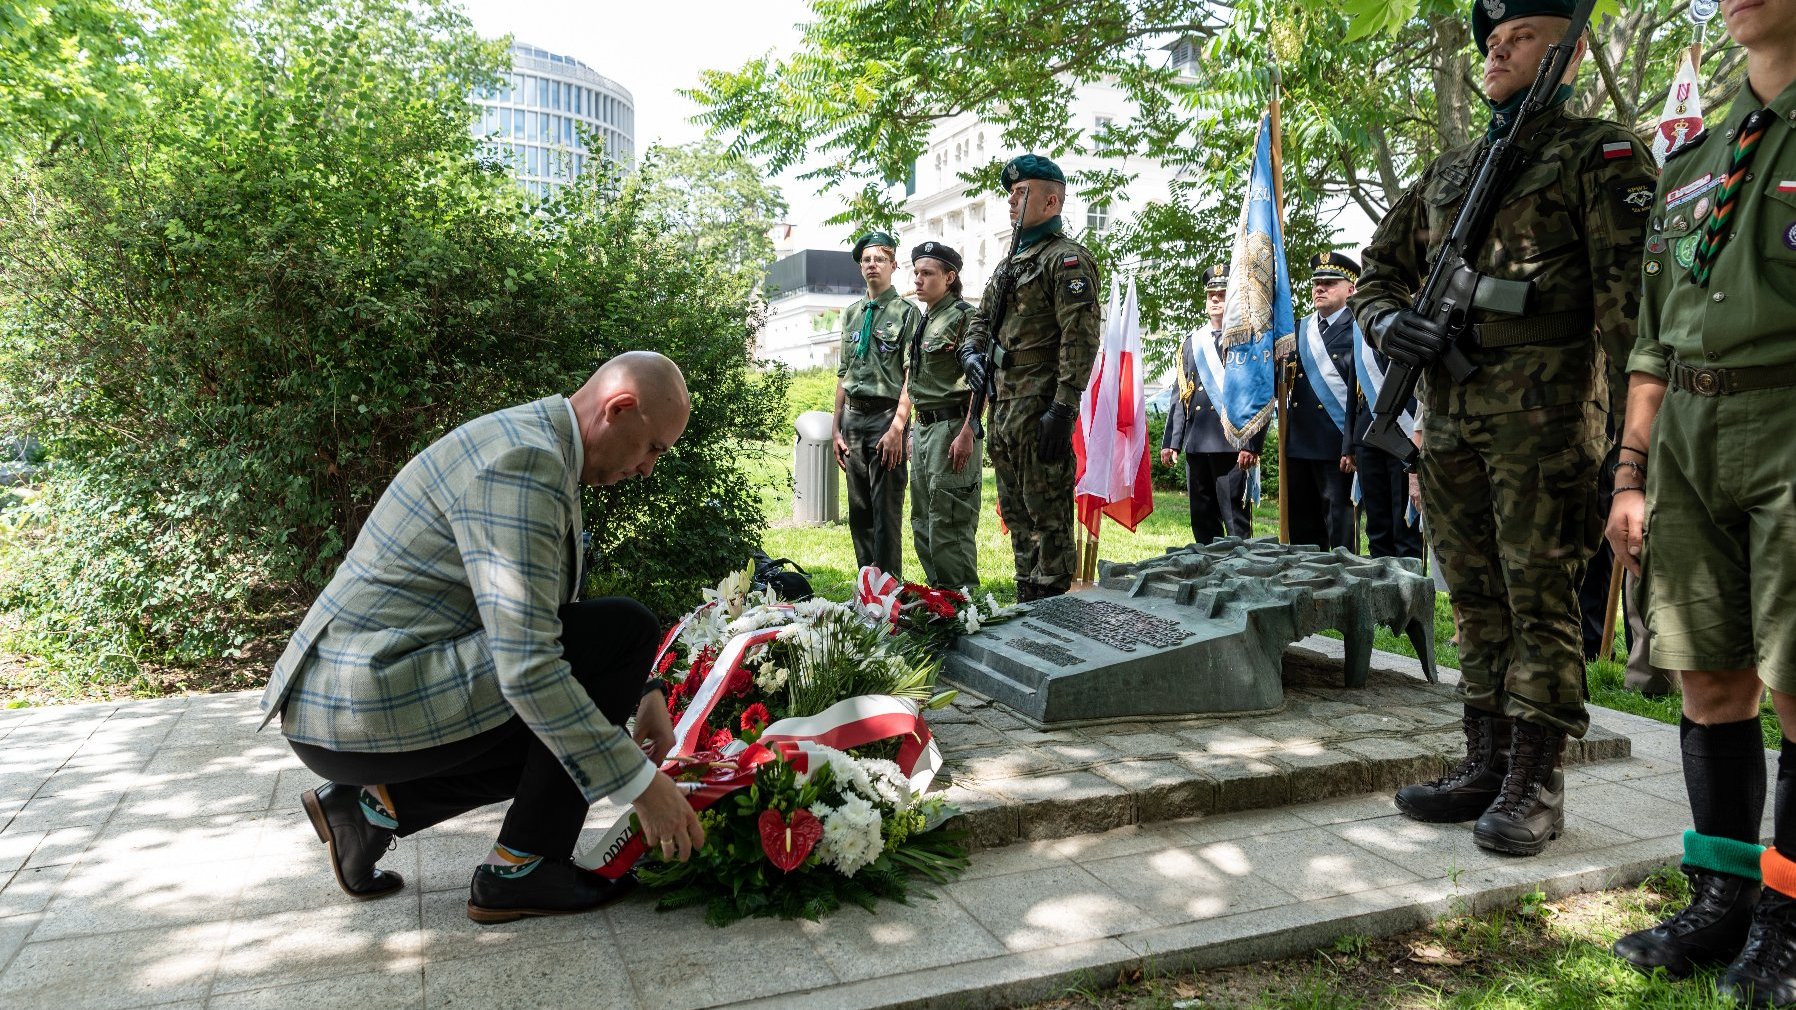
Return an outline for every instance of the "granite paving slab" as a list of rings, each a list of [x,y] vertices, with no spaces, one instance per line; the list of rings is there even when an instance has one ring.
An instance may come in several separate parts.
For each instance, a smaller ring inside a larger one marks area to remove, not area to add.
[[[407,888],[383,900],[356,902],[338,891],[296,796],[314,781],[273,733],[255,734],[255,693],[0,712],[0,1004],[12,1008],[244,1008],[369,1002],[406,1007],[829,1008],[1005,1007],[1111,977],[1123,969],[1176,970],[1302,953],[1345,934],[1401,931],[1453,911],[1490,908],[1537,889],[1552,895],[1628,883],[1677,860],[1685,826],[1675,728],[1596,709],[1591,740],[1569,772],[1568,834],[1536,859],[1501,858],[1472,846],[1469,825],[1420,825],[1396,815],[1382,774],[1445,758],[1422,743],[1422,728],[1449,737],[1458,706],[1396,657],[1379,656],[1363,700],[1342,688],[1295,684],[1271,728],[1219,719],[1073,728],[1017,744],[1054,762],[981,780],[947,754],[980,848],[966,876],[909,905],[847,910],[816,924],[756,920],[717,931],[694,909],[660,914],[644,892],[590,915],[480,928],[463,914],[468,874],[495,834],[503,808],[481,810],[400,842],[383,862],[406,875]],[[941,721],[1008,734],[1038,733],[969,698]],[[588,819],[597,833],[617,812],[604,804]],[[1306,789],[1331,795],[1294,805]],[[1305,644],[1326,657],[1326,639]]]

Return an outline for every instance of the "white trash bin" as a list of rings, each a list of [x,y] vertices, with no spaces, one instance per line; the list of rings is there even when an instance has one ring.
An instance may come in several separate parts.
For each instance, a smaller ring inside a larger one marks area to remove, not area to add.
[[[814,525],[839,521],[840,497],[839,468],[835,463],[833,438],[834,418],[830,412],[810,411],[800,415],[796,422],[793,517],[795,523]]]

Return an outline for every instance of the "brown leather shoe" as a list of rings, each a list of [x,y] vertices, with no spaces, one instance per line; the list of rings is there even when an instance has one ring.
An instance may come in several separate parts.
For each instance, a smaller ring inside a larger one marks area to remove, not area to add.
[[[328,783],[302,794],[302,804],[320,840],[327,845],[335,878],[344,892],[359,899],[377,898],[396,892],[404,885],[403,877],[395,872],[377,869],[374,864],[387,852],[394,835],[394,831],[370,824],[361,811],[358,786]]]

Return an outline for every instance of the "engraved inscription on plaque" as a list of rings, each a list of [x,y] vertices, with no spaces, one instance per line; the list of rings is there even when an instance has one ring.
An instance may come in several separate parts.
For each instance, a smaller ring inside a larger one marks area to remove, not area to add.
[[[1074,666],[1083,662],[1082,658],[1056,644],[1027,638],[1011,638],[1006,644],[1010,647],[1063,667]]]
[[[1057,633],[1047,628],[1029,621],[1023,621],[1021,626],[1061,643],[1069,645],[1074,644],[1073,639]]]
[[[1108,601],[1085,601],[1072,596],[1058,596],[1032,604],[1029,617],[1105,644],[1124,652],[1134,652],[1138,643],[1158,648],[1175,646],[1193,634],[1175,622],[1160,618],[1128,606]]]

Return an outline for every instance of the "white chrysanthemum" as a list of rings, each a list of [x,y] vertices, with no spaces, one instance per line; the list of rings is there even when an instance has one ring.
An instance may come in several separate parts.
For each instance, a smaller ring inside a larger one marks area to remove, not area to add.
[[[909,779],[895,762],[881,759],[863,759],[858,762],[862,770],[866,774],[872,793],[870,798],[901,811],[909,805],[910,797]]]
[[[789,672],[786,668],[770,664],[762,666],[760,673],[755,678],[755,684],[764,693],[773,693],[784,687],[789,677]]]
[[[810,809],[823,822],[824,832],[819,848],[819,859],[833,866],[844,875],[850,877],[877,858],[883,847],[881,814],[869,801],[857,796],[849,796],[836,809],[820,803]]]

